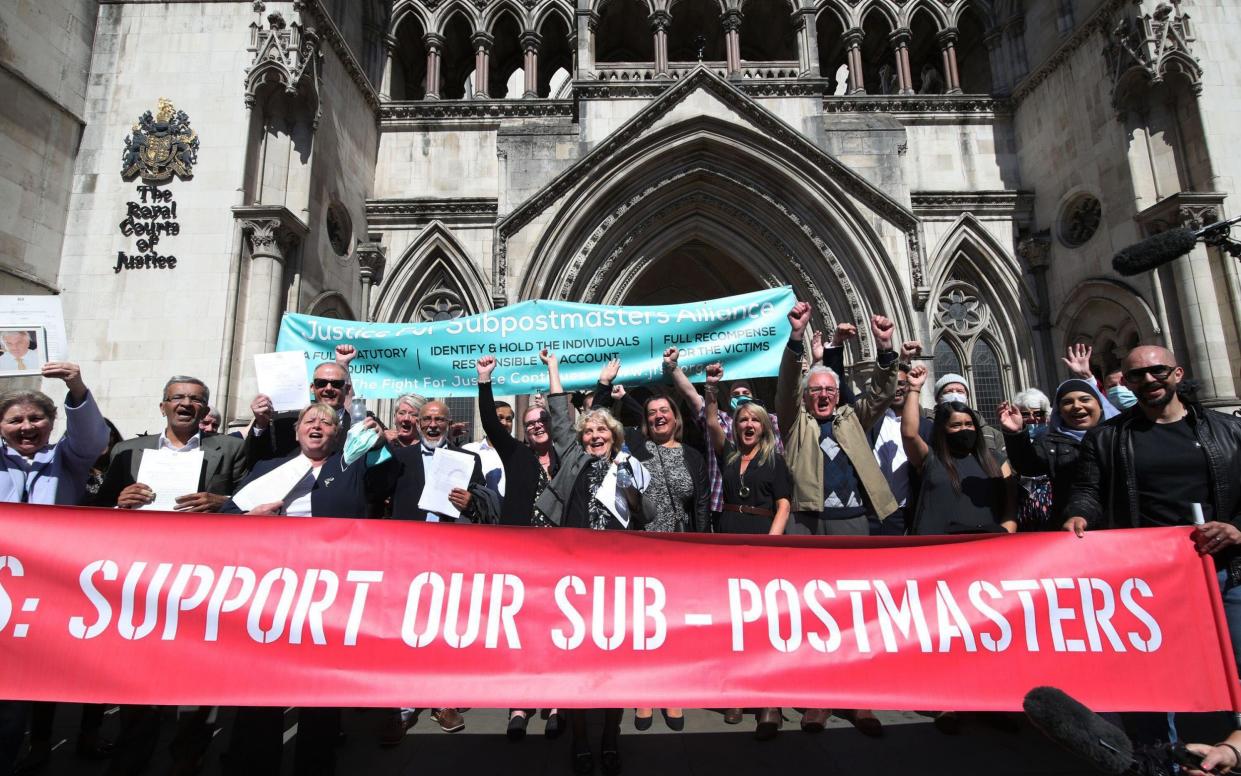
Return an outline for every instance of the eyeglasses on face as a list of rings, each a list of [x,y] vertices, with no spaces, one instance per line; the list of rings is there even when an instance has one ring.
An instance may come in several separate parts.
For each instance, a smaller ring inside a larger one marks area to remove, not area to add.
[[[545,425],[543,420],[532,420],[524,422],[524,427],[527,428],[541,427]]]
[[[1046,412],[1042,410],[1024,410],[1024,409],[1019,411],[1023,418],[1041,418],[1045,416]]]
[[[338,390],[343,390],[347,384],[347,380],[341,379],[336,379],[314,378],[313,383],[314,388],[321,389],[330,386]]]
[[[1126,381],[1135,383],[1140,382],[1147,374],[1159,381],[1165,380],[1176,367],[1159,364],[1146,367],[1127,370],[1124,374]]]
[[[184,402],[188,402],[200,406],[205,406],[207,402],[206,398],[200,395],[175,394],[165,398],[164,403],[178,404]]]
[[[807,394],[814,396],[820,395],[829,396],[836,395],[838,392],[838,388],[830,386],[816,386],[807,388]]]

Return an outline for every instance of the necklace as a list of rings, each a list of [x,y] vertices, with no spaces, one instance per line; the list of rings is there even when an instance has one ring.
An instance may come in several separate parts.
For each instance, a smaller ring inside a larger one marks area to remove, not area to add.
[[[750,495],[751,491],[745,483],[745,473],[748,468],[743,465],[752,461],[756,451],[750,453],[749,456],[741,455],[739,466],[739,477],[741,484],[737,494],[742,498],[746,498]]]

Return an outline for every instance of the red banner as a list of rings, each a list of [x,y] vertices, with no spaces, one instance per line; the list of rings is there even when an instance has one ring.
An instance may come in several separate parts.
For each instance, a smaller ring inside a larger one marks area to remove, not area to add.
[[[702,536],[349,520],[207,516],[9,505],[0,512],[0,698],[164,704],[426,707],[720,707],[787,706],[908,709],[1019,710],[1024,693],[1038,685],[1056,685],[1095,708],[1118,710],[1209,710],[1235,708],[1237,681],[1212,564],[1195,554],[1188,528],[1098,532],[1080,540],[1068,534],[902,539]]]

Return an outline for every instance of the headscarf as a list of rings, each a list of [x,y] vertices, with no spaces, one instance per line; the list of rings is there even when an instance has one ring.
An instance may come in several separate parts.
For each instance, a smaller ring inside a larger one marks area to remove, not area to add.
[[[1057,389],[1052,406],[1052,411],[1049,427],[1050,431],[1056,432],[1073,438],[1079,442],[1083,439],[1088,429],[1075,429],[1068,426],[1060,414],[1059,402],[1066,393],[1081,391],[1091,393],[1099,403],[1102,411],[1100,423],[1120,414],[1120,410],[1113,406],[1091,381],[1074,378],[1063,382]]]

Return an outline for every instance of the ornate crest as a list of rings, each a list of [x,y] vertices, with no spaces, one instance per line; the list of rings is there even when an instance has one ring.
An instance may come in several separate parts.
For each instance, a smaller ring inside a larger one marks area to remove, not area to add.
[[[169,99],[160,97],[156,114],[146,111],[132,128],[132,135],[125,137],[121,175],[126,181],[139,177],[148,182],[168,181],[174,174],[185,180],[191,178],[199,145],[198,133],[190,128],[188,116],[182,111],[177,111]]]

